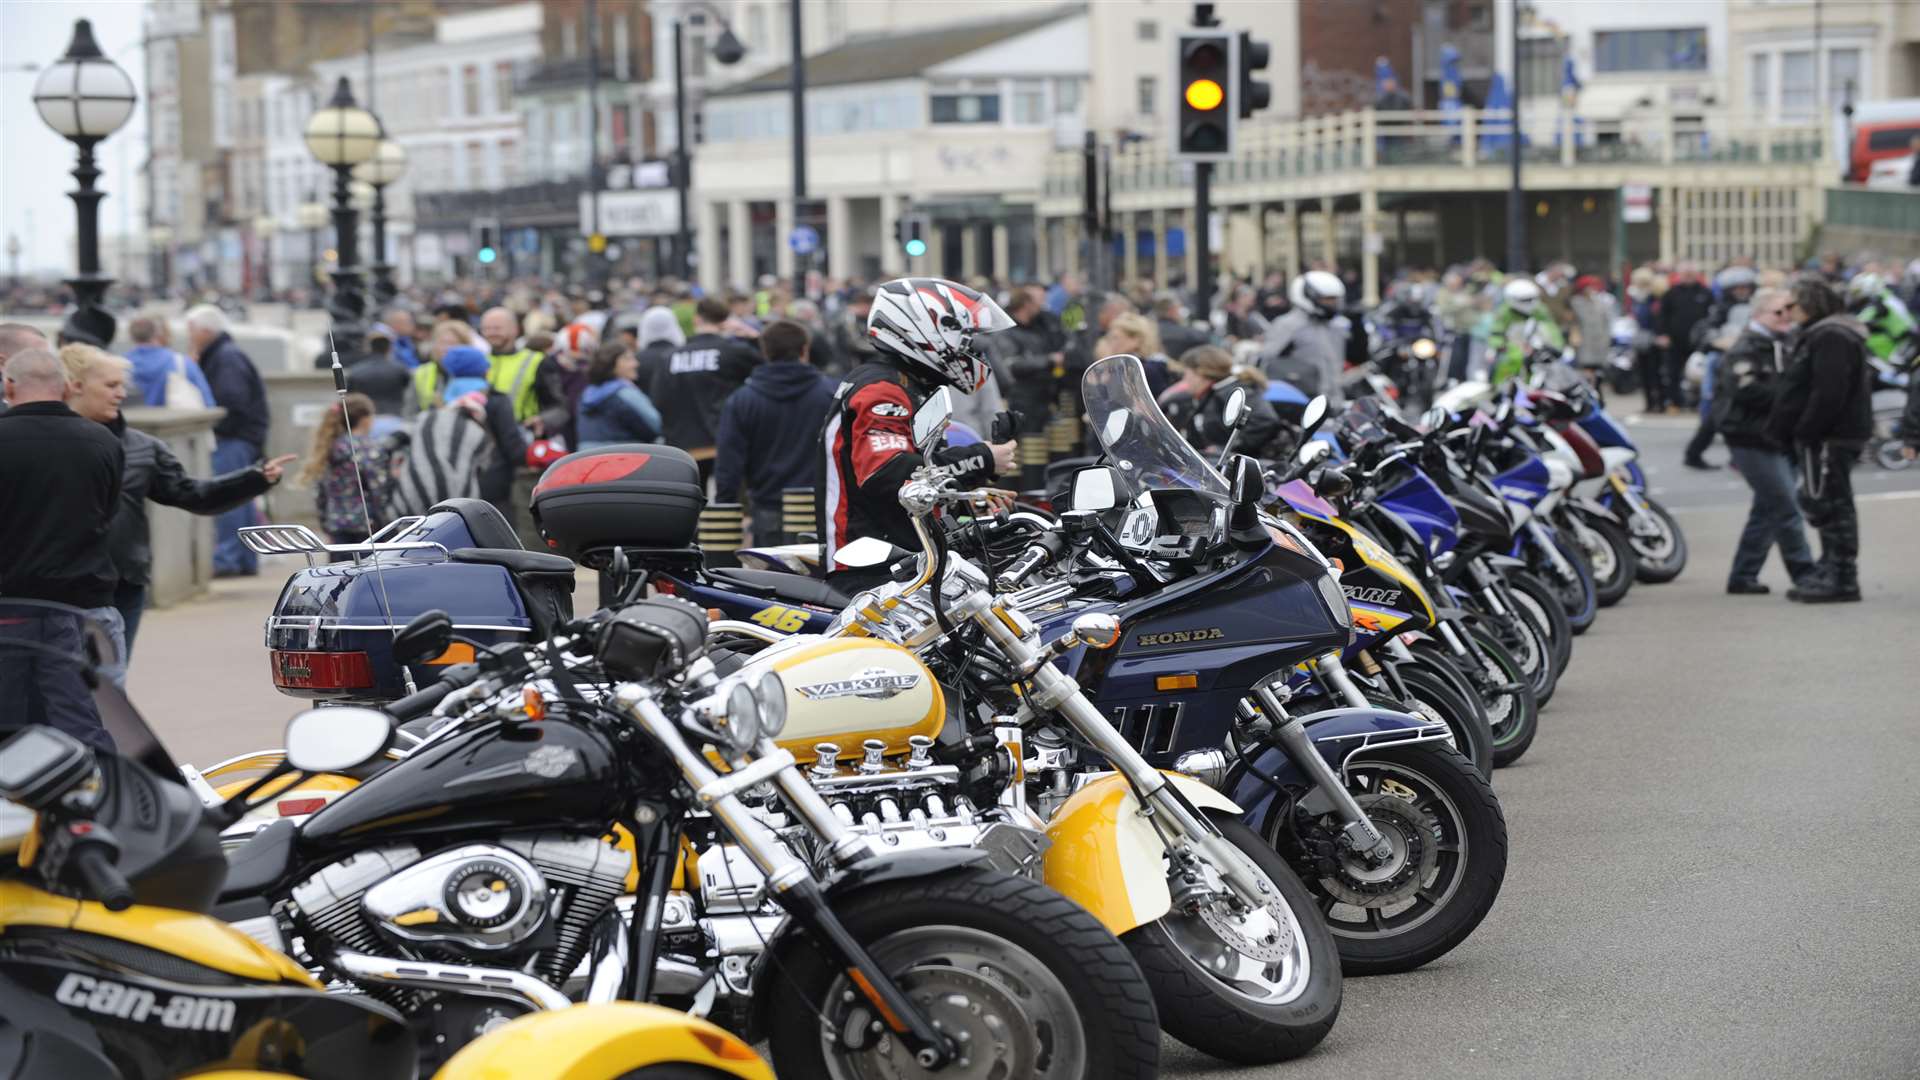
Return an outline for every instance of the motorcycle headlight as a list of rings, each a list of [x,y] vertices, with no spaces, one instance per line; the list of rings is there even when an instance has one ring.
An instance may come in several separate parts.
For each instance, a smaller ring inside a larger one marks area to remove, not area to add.
[[[763,731],[761,705],[752,688],[743,682],[734,685],[728,696],[723,719],[723,732],[733,750],[745,752],[757,744]]]
[[[757,682],[756,691],[760,707],[760,730],[768,737],[777,739],[784,729],[787,719],[787,698],[783,682],[777,673],[770,671],[762,675]]]
[[[1420,338],[1413,342],[1410,349],[1411,354],[1416,358],[1422,360],[1431,359],[1437,355],[1437,347],[1435,342],[1427,338]]]

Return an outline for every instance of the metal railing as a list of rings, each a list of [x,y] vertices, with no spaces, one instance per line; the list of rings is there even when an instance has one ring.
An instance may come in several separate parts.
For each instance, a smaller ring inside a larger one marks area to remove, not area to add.
[[[1242,123],[1236,158],[1217,167],[1216,182],[1229,185],[1304,178],[1378,169],[1472,168],[1507,164],[1514,127],[1510,110],[1394,111],[1368,109],[1292,120],[1265,120]],[[1822,160],[1824,143],[1819,125],[1775,126],[1723,111],[1682,117],[1668,113],[1609,118],[1584,117],[1552,107],[1523,110],[1520,127],[1523,161],[1530,165],[1644,164],[1648,165],[1813,163]],[[1151,139],[1118,149],[1112,161],[1114,194],[1185,188],[1190,183],[1186,166],[1170,157],[1164,141]],[[1077,151],[1061,151],[1051,157],[1042,194],[1048,197],[1080,196],[1083,180],[1081,157]]]
[[[1902,188],[1871,188],[1855,185],[1828,187],[1825,192],[1825,223],[1832,226],[1846,226],[1891,232],[1920,233],[1920,189]]]

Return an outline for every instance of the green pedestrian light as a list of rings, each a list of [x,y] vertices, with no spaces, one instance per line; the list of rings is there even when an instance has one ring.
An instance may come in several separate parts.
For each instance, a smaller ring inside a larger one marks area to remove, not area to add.
[[[911,257],[921,257],[927,252],[927,243],[917,236],[906,241],[904,245],[905,253]]]

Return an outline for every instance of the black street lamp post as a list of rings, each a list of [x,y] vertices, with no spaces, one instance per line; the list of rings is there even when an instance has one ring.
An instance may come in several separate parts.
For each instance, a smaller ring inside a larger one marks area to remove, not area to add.
[[[371,215],[373,252],[371,265],[373,297],[377,305],[384,306],[391,302],[398,292],[393,276],[394,267],[387,261],[387,249],[385,188],[403,177],[407,167],[407,157],[403,147],[390,139],[382,137],[373,157],[352,169],[354,177],[373,188]]]
[[[346,355],[359,355],[365,326],[366,303],[358,257],[358,215],[350,195],[354,167],[372,159],[382,134],[376,117],[355,103],[347,78],[341,76],[331,99],[309,119],[305,133],[306,144],[317,160],[335,172],[332,213],[338,264],[332,276],[334,288],[329,308],[335,349]]]
[[[675,241],[675,262],[681,279],[690,279],[694,273],[691,257],[692,229],[689,210],[689,194],[691,186],[691,156],[688,146],[688,107],[684,63],[684,40],[683,19],[676,17],[673,32],[673,67],[675,94],[676,139],[673,168],[673,178],[678,203],[678,226]],[[743,58],[746,50],[722,15],[708,3],[694,5],[719,22],[722,32],[712,47],[712,54],[721,64],[731,66]],[[715,253],[703,252],[701,258],[713,258]]]
[[[69,193],[77,212],[78,275],[65,281],[74,293],[75,305],[60,331],[63,340],[80,340],[105,346],[115,338],[118,323],[104,305],[105,294],[114,280],[101,272],[98,228],[99,204],[104,195],[94,184],[101,174],[93,153],[98,143],[120,128],[131,115],[136,98],[132,81],[122,69],[103,54],[94,39],[89,20],[76,20],[73,36],[65,54],[40,74],[32,98],[41,117],[54,131],[73,142],[78,150],[78,166],[72,171],[79,188]]]

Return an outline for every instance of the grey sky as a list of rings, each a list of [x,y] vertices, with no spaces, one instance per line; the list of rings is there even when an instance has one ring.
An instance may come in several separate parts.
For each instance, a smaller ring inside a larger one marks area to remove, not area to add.
[[[70,173],[76,160],[74,146],[42,123],[30,99],[38,72],[22,73],[19,65],[31,63],[44,68],[65,52],[75,19],[90,18],[99,47],[127,71],[141,97],[129,122],[98,148],[102,174],[98,185],[109,194],[101,205],[101,235],[144,232],[141,170],[146,154],[145,80],[141,38],[144,4],[137,0],[0,0],[0,146],[5,147],[4,164],[0,164],[0,246],[7,236],[18,236],[23,246],[19,264],[22,273],[72,271],[70,250],[75,220],[73,204],[64,194],[75,185]]]

